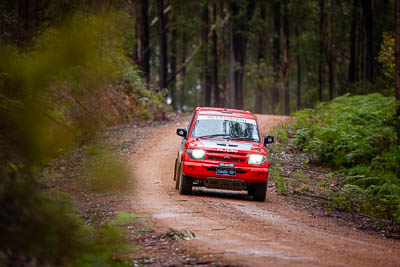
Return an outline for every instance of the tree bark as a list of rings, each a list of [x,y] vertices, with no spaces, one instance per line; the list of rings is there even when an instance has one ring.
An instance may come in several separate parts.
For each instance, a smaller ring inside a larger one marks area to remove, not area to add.
[[[284,42],[283,49],[284,47],[283,55],[283,59],[284,63],[282,72],[284,81],[285,101],[285,115],[290,115],[290,104],[289,83],[289,78],[288,74],[289,66],[289,60],[290,40],[289,23],[288,4],[288,0],[285,0],[284,3],[283,25],[284,37]]]
[[[320,39],[319,44],[319,54],[320,52],[319,59],[318,75],[319,79],[319,101],[322,102],[323,100],[324,80],[324,54],[325,56],[324,49],[324,14],[324,10],[325,0],[319,0],[320,15],[319,28]]]
[[[181,62],[181,66],[183,66],[181,69],[181,75],[180,82],[181,80],[180,89],[180,107],[181,111],[184,111],[185,97],[185,84],[186,68],[184,64],[185,64],[186,55],[187,47],[187,38],[186,33],[184,30],[182,33],[182,44],[181,55],[182,53]]]
[[[170,75],[173,76],[171,77],[178,75],[186,66],[193,58],[197,53],[201,47],[202,47],[203,43],[201,40],[200,42],[192,51],[186,58],[183,64],[177,69],[176,73]],[[222,28],[228,20],[229,18],[229,16],[230,15],[226,16],[218,26],[220,28]],[[213,35],[213,31],[211,31],[210,33],[209,31],[207,38],[211,38]],[[167,80],[167,84],[169,84],[172,80],[172,78],[171,78]]]
[[[130,0],[129,2],[132,7],[133,16],[134,20],[134,30],[133,28],[134,36],[135,40],[140,40],[141,34],[141,17],[140,2],[139,4],[135,2],[133,4]],[[138,42],[134,42],[131,58],[134,63],[139,65],[140,67],[141,61],[141,51],[140,53],[141,47],[141,43],[140,41]]]
[[[172,27],[171,34],[171,43],[170,64],[170,68],[172,73],[175,73],[177,69],[177,39],[176,20],[176,16],[173,12],[171,20]],[[176,76],[172,76],[174,77],[170,77],[173,79],[171,85],[169,85],[171,96],[171,103],[173,107],[174,110],[177,110],[178,107],[177,102],[177,91],[176,80]]]
[[[280,100],[279,87],[278,89],[280,66],[280,34],[281,28],[280,30],[281,25],[280,22],[281,18],[280,11],[280,2],[279,0],[275,0],[273,3],[274,28],[273,53],[273,72],[274,72],[273,76],[272,99],[272,103],[273,113],[276,113],[276,109],[279,104]]]
[[[202,73],[201,99],[200,104],[202,106],[211,106],[211,91],[210,80],[211,80],[210,76],[208,58],[208,44],[209,22],[209,16],[208,3],[206,2],[203,7],[202,12],[202,44],[203,42],[202,51],[202,58],[203,60]]]
[[[362,77],[363,81],[372,81],[373,77],[373,17],[372,4],[372,0],[362,0],[363,20],[364,24],[363,25],[364,31],[363,54],[363,66]]]
[[[228,94],[229,102],[228,100],[229,105],[232,109],[236,107],[236,95],[235,97],[236,92],[235,73],[234,68],[235,70],[234,48],[233,50],[233,23],[231,20],[229,23],[229,73],[228,80],[229,78],[228,85]]]
[[[356,81],[357,66],[356,61],[356,38],[357,28],[358,8],[358,0],[353,0],[352,17],[351,29],[350,38],[350,58],[349,67],[348,80],[351,84],[352,83]]]
[[[163,0],[157,0],[158,15],[159,27],[159,46],[160,50],[159,55],[159,89],[160,91],[166,88],[167,88],[167,75],[168,69],[167,50],[167,46],[166,15],[164,18],[164,4]]]
[[[255,112],[259,114],[263,113],[262,112],[263,102],[264,93],[263,90],[264,82],[263,84],[264,78],[264,69],[266,69],[261,66],[264,64],[265,56],[265,30],[263,26],[262,28],[258,34],[259,43],[258,44],[258,69],[259,77],[256,88],[255,101]],[[260,16],[261,22],[264,26],[266,15],[265,10],[265,6],[263,1],[260,1]]]
[[[214,25],[213,44],[213,74],[214,94],[214,106],[219,107],[221,107],[220,91],[219,87],[218,74],[218,48],[217,44],[218,38],[215,27]],[[213,24],[216,25],[217,21],[217,7],[215,2],[213,5]]]
[[[230,26],[231,42],[233,57],[230,61],[231,75],[233,75],[230,80],[234,85],[232,89],[231,100],[231,106],[238,109],[243,109],[243,88],[244,72],[246,61],[246,54],[248,38],[247,34],[249,30],[249,22],[251,19],[255,9],[255,0],[244,1],[236,0],[230,0],[231,21]],[[245,10],[243,15],[239,10]]]
[[[140,38],[140,42],[139,61],[141,69],[143,72],[147,85],[149,86],[150,80],[150,51],[149,47],[150,43],[150,34],[148,12],[148,0],[141,0],[141,23]]]
[[[336,66],[336,62],[335,51],[333,47],[333,29],[334,29],[333,25],[334,19],[333,20],[334,8],[334,4],[333,0],[329,0],[328,5],[329,3],[328,20],[328,57],[329,79],[329,99],[332,100],[333,98],[335,87]]]
[[[297,24],[295,28],[296,37],[298,45],[298,51],[296,55],[297,73],[297,109],[298,111],[301,107],[301,95],[302,79],[301,68],[302,68],[301,64],[301,60],[299,50],[299,30]]]
[[[395,0],[395,13],[396,23],[395,32],[396,30],[395,37],[395,82],[396,92],[395,94],[397,102],[397,126],[396,124],[397,132],[397,140],[399,147],[400,145],[400,127],[399,123],[400,117],[400,0]]]

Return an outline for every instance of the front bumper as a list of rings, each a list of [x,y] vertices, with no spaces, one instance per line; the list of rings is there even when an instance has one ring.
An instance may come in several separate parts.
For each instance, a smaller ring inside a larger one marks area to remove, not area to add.
[[[183,161],[182,164],[183,168],[182,169],[184,175],[189,176],[195,178],[199,180],[204,180],[210,177],[217,178],[222,178],[235,179],[242,180],[247,183],[253,183],[266,182],[268,178],[269,171],[267,167],[263,166],[258,166],[246,164],[239,164],[235,165],[236,175],[234,176],[216,175],[216,168],[219,167],[218,163],[214,163],[187,161]]]

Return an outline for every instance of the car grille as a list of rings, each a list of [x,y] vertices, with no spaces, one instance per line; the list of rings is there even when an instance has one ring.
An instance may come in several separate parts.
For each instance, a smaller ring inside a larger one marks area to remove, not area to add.
[[[219,161],[224,162],[230,162],[239,163],[246,162],[246,159],[242,158],[227,158],[219,156],[208,156],[208,159],[211,160]]]
[[[206,156],[207,154],[207,159],[210,160],[221,162],[240,163],[246,163],[248,159],[248,158],[246,153],[231,153],[216,151],[207,151]]]

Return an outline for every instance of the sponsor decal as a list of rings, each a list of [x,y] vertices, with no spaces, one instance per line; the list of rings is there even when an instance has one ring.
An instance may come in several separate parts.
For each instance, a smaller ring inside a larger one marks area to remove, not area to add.
[[[222,148],[218,148],[217,151],[220,152],[225,152],[238,153],[238,150],[234,149]]]
[[[201,115],[200,114],[197,118],[197,120],[223,120],[246,123],[256,125],[256,121],[253,119],[240,118],[236,117],[222,116]]]

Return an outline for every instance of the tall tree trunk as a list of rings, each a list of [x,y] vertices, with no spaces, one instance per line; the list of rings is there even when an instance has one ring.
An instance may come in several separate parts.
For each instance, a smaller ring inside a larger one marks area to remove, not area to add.
[[[396,30],[395,37],[395,83],[396,89],[397,111],[397,122],[398,122],[396,126],[397,130],[397,139],[399,147],[400,145],[400,127],[399,123],[400,115],[400,0],[395,0],[395,9],[396,27],[395,32]]]
[[[301,91],[302,83],[301,64],[301,60],[299,50],[299,30],[297,25],[296,23],[295,30],[296,38],[298,46],[297,49],[298,51],[296,55],[297,73],[297,109],[298,111],[301,107]]]
[[[135,2],[133,3],[129,2],[132,6],[134,22],[134,31],[133,29],[135,41],[136,40],[140,40],[142,28],[141,30],[141,11],[139,7],[139,4]],[[136,64],[141,65],[141,42],[135,42],[133,46],[132,53],[132,61]]]
[[[362,0],[363,20],[364,33],[363,52],[363,66],[362,77],[363,81],[372,81],[373,77],[373,17],[372,4],[372,0]]]
[[[324,44],[324,15],[324,10],[325,0],[319,0],[320,15],[319,28],[320,39],[319,44],[319,54],[320,52],[319,59],[318,75],[319,77],[319,101],[322,102],[323,100],[324,80],[324,57],[325,53]]]
[[[164,17],[164,4],[163,0],[157,0],[158,15],[159,29],[159,46],[160,50],[159,55],[159,89],[160,91],[166,88],[167,88],[167,74],[168,70],[167,49],[167,37],[166,18],[166,14]]]
[[[147,85],[149,86],[150,80],[150,31],[149,27],[148,8],[148,0],[141,0],[141,18],[140,43],[139,60],[141,69],[143,72]]]
[[[349,67],[348,80],[351,84],[352,83],[356,81],[357,66],[356,61],[356,38],[357,28],[358,8],[358,0],[353,0],[352,15],[352,19],[350,37],[350,58]]]
[[[229,83],[228,89],[229,107],[234,108],[236,107],[236,95],[235,97],[236,92],[235,73],[235,61],[234,57],[233,38],[233,24],[232,20],[230,20],[229,25],[229,71],[228,80],[229,78],[228,85]]]
[[[219,87],[218,74],[218,48],[217,43],[218,39],[215,27],[214,29],[213,40],[213,74],[214,94],[214,106],[219,107],[221,107],[220,91]],[[216,25],[217,21],[217,6],[215,2],[213,5],[213,24]]]
[[[335,50],[334,52],[333,43],[333,33],[334,25],[333,27],[334,18],[333,20],[334,8],[334,4],[333,0],[329,0],[328,2],[329,6],[328,17],[328,57],[329,79],[329,99],[332,101],[335,88],[336,63]]]
[[[233,56],[233,63],[231,60],[231,64],[230,68],[234,68],[232,73],[234,77],[230,79],[234,84],[234,95],[231,104],[234,108],[241,109],[243,108],[243,86],[244,72],[246,61],[246,54],[248,38],[247,33],[249,30],[249,22],[251,19],[255,9],[255,0],[250,0],[246,2],[237,0],[230,0],[231,22],[231,41]],[[243,15],[239,10],[243,10],[244,9]]]
[[[221,100],[221,107],[228,107],[230,102],[230,94],[229,90],[230,80],[230,58],[230,23],[228,26],[228,31],[221,31],[221,34],[219,36],[221,47],[220,51],[221,51],[219,56],[220,62],[224,62],[228,61],[229,62],[228,67],[228,72],[224,71],[220,73],[222,82],[221,86],[222,86],[221,94],[222,96],[220,102]],[[219,14],[221,18],[225,18],[227,16],[226,12],[225,3],[221,1],[219,5]],[[229,44],[228,42],[229,39]]]
[[[180,110],[184,112],[185,98],[186,93],[185,88],[185,81],[186,71],[186,67],[183,67],[181,72],[181,76],[180,81],[181,81],[180,88]],[[187,45],[187,40],[186,31],[182,31],[182,36],[181,61],[181,65],[184,65],[186,57]]]
[[[275,0],[273,3],[274,28],[273,53],[273,72],[274,72],[273,76],[272,99],[272,103],[273,113],[276,113],[276,109],[279,104],[280,100],[279,87],[278,89],[280,66],[280,35],[281,27],[280,20],[281,22],[280,7],[280,0]]]
[[[361,76],[363,61],[363,47],[364,49],[363,42],[364,35],[363,28],[363,22],[361,21],[362,22],[357,25],[356,42],[356,68],[355,77],[356,81],[357,81],[361,80]]]
[[[202,71],[202,75],[201,98],[201,106],[211,106],[211,91],[210,80],[211,80],[210,76],[208,58],[208,43],[209,21],[209,16],[208,3],[206,2],[203,7],[202,12],[202,44],[203,42],[202,51],[202,56],[203,62]]]
[[[172,26],[171,35],[171,46],[170,61],[170,65],[171,73],[175,74],[177,70],[177,40],[176,19],[176,15],[174,12],[172,15],[171,22]],[[177,98],[176,76],[175,75],[171,78],[173,79],[171,85],[170,83],[171,98],[172,102],[171,103],[173,107],[174,110],[177,110],[178,103]]]
[[[284,42],[283,49],[284,47],[283,56],[283,62],[284,60],[283,71],[284,87],[285,95],[285,115],[290,115],[290,104],[289,83],[289,78],[288,74],[289,66],[289,60],[290,40],[289,23],[288,4],[288,0],[285,0],[284,3],[283,25],[284,37]]]
[[[263,26],[261,30],[258,34],[259,43],[258,44],[258,69],[259,77],[257,82],[255,98],[255,112],[259,114],[260,114],[264,111],[262,111],[263,104],[263,100],[264,94],[263,96],[264,76],[264,69],[266,69],[261,66],[264,65],[265,53],[264,54],[265,48],[265,30]],[[263,1],[260,1],[260,15],[261,23],[264,24],[265,22],[266,15],[265,10],[265,6]]]

